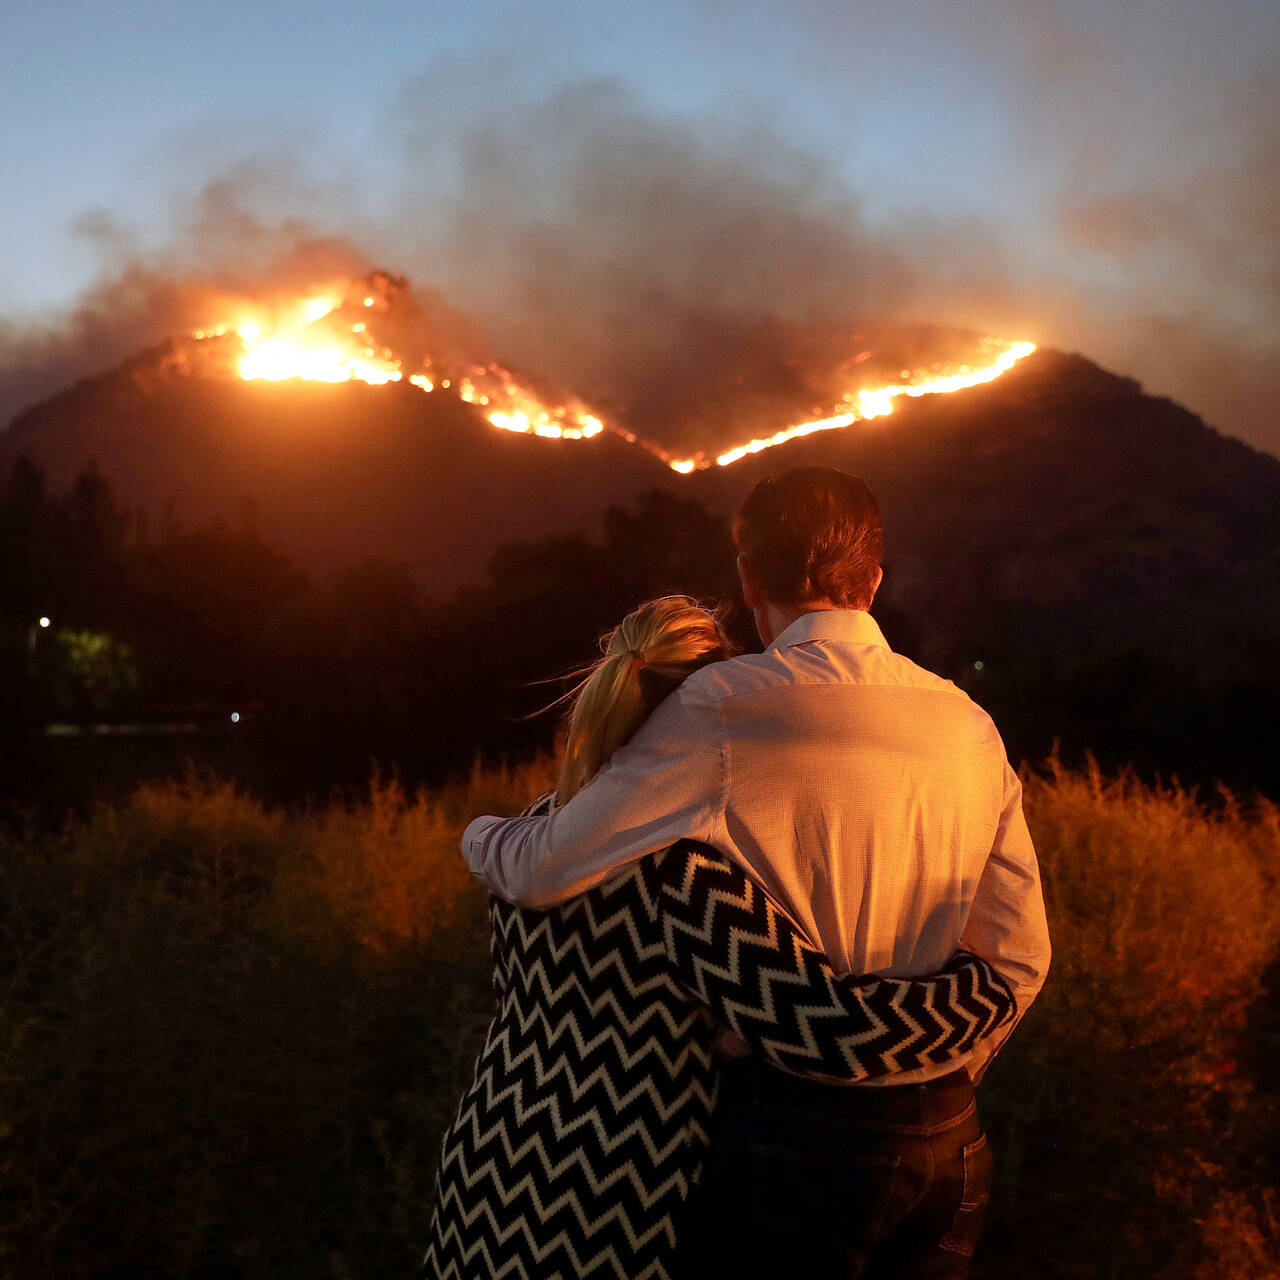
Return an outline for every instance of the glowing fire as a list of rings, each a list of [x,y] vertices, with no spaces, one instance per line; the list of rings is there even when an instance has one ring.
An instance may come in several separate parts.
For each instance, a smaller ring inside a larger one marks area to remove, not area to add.
[[[366,343],[352,344],[336,325],[321,326],[321,322],[338,308],[339,301],[331,296],[310,297],[288,308],[260,308],[256,314],[239,317],[233,324],[195,332],[196,339],[221,338],[231,334],[243,347],[236,365],[237,374],[247,380],[279,381],[293,378],[332,383],[360,380],[377,386],[402,379],[398,361],[388,352],[379,352]]]
[[[401,360],[389,349],[375,345],[365,319],[351,320],[352,314],[374,308],[379,300],[361,289],[355,302],[331,296],[316,296],[288,308],[261,309],[232,323],[192,334],[198,340],[233,337],[242,347],[234,368],[241,379],[276,381],[291,379],[335,383],[359,381],[378,386],[405,380],[422,392],[451,391],[465,402],[488,410],[487,421],[500,429],[547,438],[590,439],[605,430],[600,419],[578,404],[548,405],[499,364],[476,365],[456,377],[417,371],[405,378]]]
[[[553,439],[590,439],[608,431],[655,454],[677,473],[685,474],[713,466],[727,466],[747,456],[791,440],[891,414],[897,399],[952,392],[995,380],[1036,349],[1034,343],[982,338],[978,347],[988,361],[978,366],[960,365],[949,373],[903,371],[901,383],[847,392],[830,415],[790,426],[766,437],[750,440],[717,456],[677,458],[616,424],[608,425],[579,402],[551,404],[497,363],[450,369],[423,355],[416,371],[406,373],[399,356],[372,336],[390,302],[381,289],[393,279],[377,272],[367,280],[283,305],[243,305],[230,323],[192,334],[196,340],[216,339],[236,344],[232,367],[241,379],[279,381],[293,378],[330,383],[359,381],[374,385],[403,382],[426,394],[446,392],[485,411],[489,424],[503,430]]]
[[[957,391],[995,380],[1036,349],[1035,344],[1028,342],[1007,343],[997,339],[983,339],[983,346],[990,349],[1004,348],[993,362],[975,369],[964,365],[953,375],[925,376],[902,383],[875,388],[865,388],[845,396],[844,402],[851,407],[833,415],[788,427],[770,436],[751,440],[719,455],[712,460],[701,457],[668,460],[672,470],[685,474],[714,465],[727,466],[749,455],[814,433],[848,427],[854,423],[888,415],[893,412],[895,400],[901,396],[915,397]]]

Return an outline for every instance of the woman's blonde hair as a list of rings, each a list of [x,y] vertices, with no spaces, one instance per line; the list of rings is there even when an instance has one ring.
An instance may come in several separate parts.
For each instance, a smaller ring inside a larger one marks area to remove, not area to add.
[[[734,650],[716,614],[685,595],[659,598],[641,605],[600,641],[604,656],[593,666],[573,695],[558,781],[557,802],[562,804],[574,795],[606,764],[616,750],[628,741],[653,710],[695,669],[730,656]]]

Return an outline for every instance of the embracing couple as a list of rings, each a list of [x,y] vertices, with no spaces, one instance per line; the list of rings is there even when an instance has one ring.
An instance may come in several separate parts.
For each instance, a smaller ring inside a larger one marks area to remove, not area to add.
[[[765,479],[746,496],[733,524],[742,587],[766,650],[735,656],[715,616],[683,596],[650,601],[620,623],[573,701],[556,790],[517,819],[476,818],[462,840],[467,863],[490,891],[496,1016],[443,1148],[424,1277],[475,1277],[956,1277],[966,1276],[991,1184],[992,1162],[976,1109],[974,1084],[1044,983],[1050,951],[1036,857],[1021,810],[1021,788],[991,719],[954,685],[892,652],[868,611],[881,579],[881,519],[874,496],[856,476],[806,467]]]

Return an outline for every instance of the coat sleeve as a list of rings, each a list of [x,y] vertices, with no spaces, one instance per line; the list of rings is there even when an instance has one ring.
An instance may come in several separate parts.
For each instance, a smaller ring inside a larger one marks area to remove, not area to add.
[[[516,922],[517,914],[521,909],[490,893],[488,906],[491,979],[495,1002],[500,1006],[510,983],[510,943],[508,935]],[[535,817],[549,813],[554,806],[555,795],[553,791],[542,794],[522,811],[522,817]]]
[[[816,1079],[847,1083],[953,1060],[1016,1014],[1014,995],[995,969],[979,957],[960,951],[936,975],[907,979],[860,976],[838,977],[823,954],[807,943],[792,922],[746,874],[706,847],[683,841],[661,858],[659,911],[667,958],[692,996],[709,1007],[760,1056],[778,1068]]]
[[[506,933],[513,912],[518,909],[491,895],[488,908],[489,926],[489,945],[491,968],[491,983],[494,995],[495,1004],[501,1005],[510,982],[510,976],[507,958]]]

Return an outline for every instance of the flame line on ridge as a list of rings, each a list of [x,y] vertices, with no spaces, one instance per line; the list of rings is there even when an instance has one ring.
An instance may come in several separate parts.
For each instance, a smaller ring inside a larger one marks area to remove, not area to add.
[[[855,423],[889,415],[893,412],[894,401],[901,396],[915,397],[953,392],[993,381],[1038,348],[1032,342],[1018,342],[1010,345],[993,364],[980,369],[911,383],[861,390],[855,394],[860,406],[846,412],[798,424],[763,438],[753,439],[716,456],[713,460],[698,456],[682,459],[667,458],[667,464],[678,473],[685,474],[715,466],[728,466],[744,457],[817,432],[845,428]]]
[[[961,364],[959,372],[847,393],[842,400],[846,408],[832,415],[796,424],[765,437],[753,439],[710,458],[701,453],[684,459],[616,424],[603,422],[580,402],[548,405],[499,365],[476,366],[470,374],[457,377],[457,394],[464,402],[487,410],[485,418],[494,428],[551,439],[590,439],[607,431],[647,450],[678,474],[731,465],[744,457],[819,432],[846,428],[856,423],[892,414],[897,398],[949,393],[993,381],[1037,349],[1035,343],[984,338],[979,347],[1003,347],[995,362],[977,369]],[[373,347],[364,321],[350,324],[350,333],[360,338],[359,350],[344,349],[332,332],[311,343],[300,340],[302,331],[338,310],[335,299],[323,295],[303,302],[301,322],[272,326],[274,331],[264,337],[258,320],[192,333],[197,340],[233,334],[242,346],[237,371],[241,379],[277,381],[293,378],[327,382],[362,381],[374,385],[403,381],[426,393],[451,388],[452,379],[417,372],[405,378],[401,361],[392,351]],[[365,296],[362,306],[371,307],[375,299]]]

